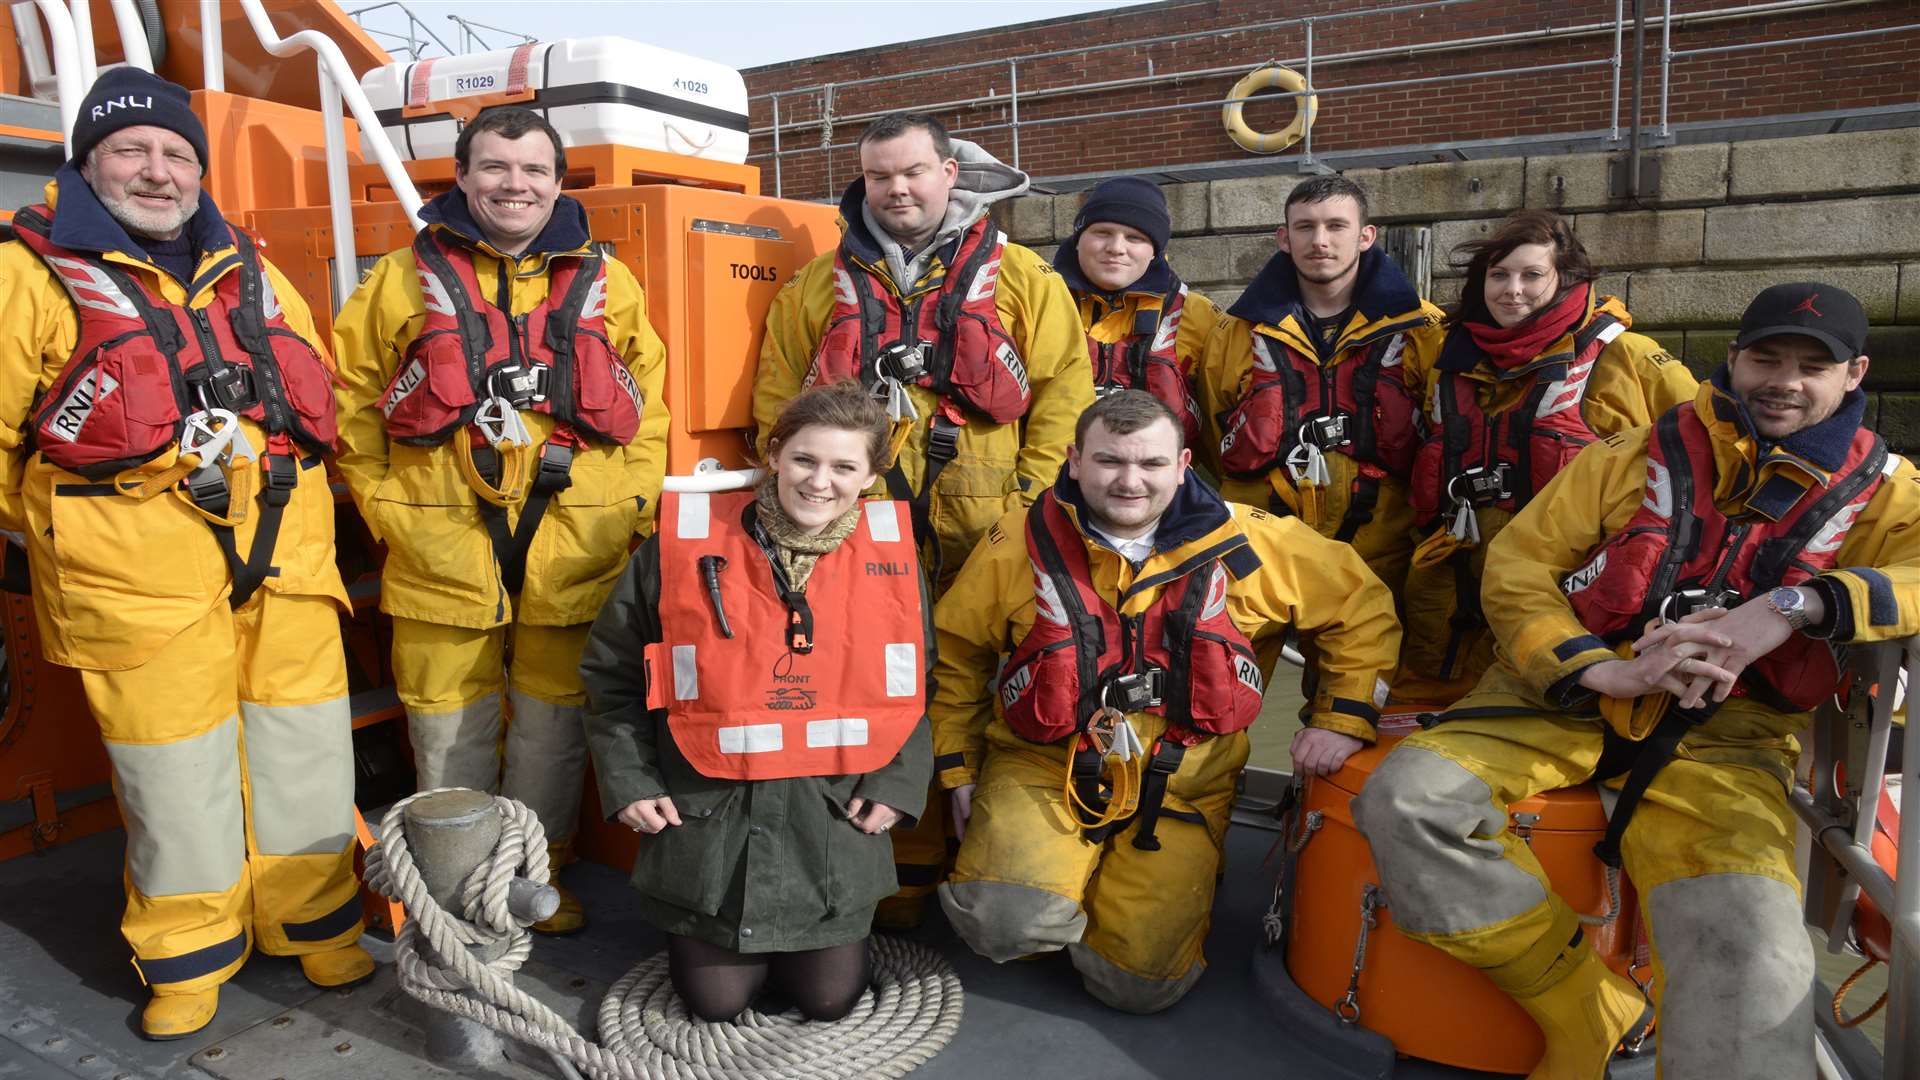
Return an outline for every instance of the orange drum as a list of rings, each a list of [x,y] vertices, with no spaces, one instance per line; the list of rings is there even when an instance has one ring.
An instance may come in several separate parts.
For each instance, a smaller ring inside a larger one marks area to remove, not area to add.
[[[1393,744],[1416,728],[1412,713],[1382,717],[1379,744],[1356,753],[1332,777],[1309,777],[1286,842],[1299,847],[1291,898],[1286,968],[1299,989],[1320,1005],[1390,1040],[1397,1053],[1469,1069],[1525,1074],[1544,1052],[1541,1034],[1529,1017],[1477,969],[1398,933],[1366,840],[1355,828],[1349,804]],[[1560,895],[1579,911],[1599,915],[1609,908],[1604,868],[1591,851],[1605,833],[1606,821],[1595,786],[1589,784],[1536,796],[1510,807],[1509,828],[1528,840]],[[1634,957],[1637,900],[1623,876],[1620,911],[1606,924],[1586,927],[1587,934],[1608,964],[1625,975]],[[1356,974],[1356,951],[1365,905],[1376,923],[1366,934],[1363,960]]]

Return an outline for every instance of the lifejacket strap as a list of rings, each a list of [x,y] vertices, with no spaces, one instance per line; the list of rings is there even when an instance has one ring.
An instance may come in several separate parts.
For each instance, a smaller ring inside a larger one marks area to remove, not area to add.
[[[1133,841],[1134,848],[1147,851],[1158,851],[1162,847],[1156,836],[1157,825],[1162,814],[1170,778],[1179,770],[1187,749],[1183,744],[1162,737],[1157,743],[1148,765],[1142,793],[1139,814],[1142,821]]]

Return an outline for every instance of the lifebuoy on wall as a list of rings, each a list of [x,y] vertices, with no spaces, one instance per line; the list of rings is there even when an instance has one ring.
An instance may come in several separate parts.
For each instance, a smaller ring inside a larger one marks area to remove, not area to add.
[[[1222,123],[1227,133],[1235,144],[1250,152],[1264,154],[1281,152],[1301,139],[1317,115],[1317,94],[1294,99],[1297,109],[1290,123],[1277,132],[1267,133],[1254,131],[1245,122],[1243,112],[1246,101],[1262,89],[1277,88],[1294,94],[1306,89],[1306,81],[1300,74],[1277,64],[1269,64],[1247,74],[1234,85],[1222,110]]]

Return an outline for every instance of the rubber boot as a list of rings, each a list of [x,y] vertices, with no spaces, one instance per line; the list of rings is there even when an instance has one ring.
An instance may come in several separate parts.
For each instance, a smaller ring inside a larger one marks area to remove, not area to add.
[[[1632,982],[1609,969],[1585,940],[1555,961],[1571,969],[1540,994],[1513,999],[1537,1022],[1545,1037],[1545,1052],[1539,1064],[1528,1074],[1528,1080],[1604,1080],[1609,1063],[1620,1041],[1642,1016],[1646,1001]]]
[[[375,971],[375,963],[371,955],[359,944],[355,943],[327,951],[302,955],[298,958],[304,975],[311,984],[324,989],[338,989],[358,985],[372,978]]]
[[[583,907],[577,897],[558,881],[558,870],[573,861],[572,841],[549,843],[550,871],[549,882],[559,895],[559,905],[554,914],[547,919],[531,924],[530,930],[548,936],[565,936],[580,933],[587,925]]]
[[[156,992],[142,1011],[140,1029],[141,1037],[153,1041],[172,1041],[190,1036],[209,1026],[217,1010],[218,986],[203,990],[181,993]]]

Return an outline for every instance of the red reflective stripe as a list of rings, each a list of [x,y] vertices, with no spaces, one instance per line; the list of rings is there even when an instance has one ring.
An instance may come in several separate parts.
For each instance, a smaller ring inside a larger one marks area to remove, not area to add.
[[[531,54],[536,47],[536,43],[527,43],[516,48],[511,58],[508,71],[508,84],[506,90],[507,94],[516,94],[524,91],[527,86]]]

